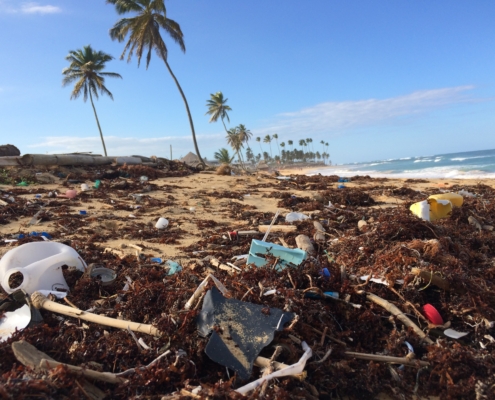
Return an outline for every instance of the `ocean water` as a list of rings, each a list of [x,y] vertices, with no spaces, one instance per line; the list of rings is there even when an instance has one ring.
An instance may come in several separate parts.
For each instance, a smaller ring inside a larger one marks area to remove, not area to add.
[[[370,162],[357,163],[342,165],[337,165],[330,168],[318,169],[312,170],[308,175],[321,173],[323,175],[338,175],[344,177],[348,177],[358,175],[368,175],[372,177],[407,178],[422,179],[434,178],[457,179],[495,179],[495,149],[491,150],[486,150],[424,156],[408,157],[396,159],[378,160]]]

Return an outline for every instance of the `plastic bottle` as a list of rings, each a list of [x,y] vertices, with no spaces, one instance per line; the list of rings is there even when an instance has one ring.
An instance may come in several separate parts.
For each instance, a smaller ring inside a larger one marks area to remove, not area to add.
[[[58,290],[67,291],[69,288],[62,274],[62,266],[66,265],[70,267],[75,267],[79,270],[83,271],[87,268],[86,264],[74,249],[61,243],[53,242],[32,242],[16,247],[5,254],[0,261],[0,282],[4,290],[9,294],[19,289],[24,289],[29,295],[38,290]],[[9,279],[13,274],[20,272],[23,276],[23,280],[20,286],[12,289],[9,284]]]

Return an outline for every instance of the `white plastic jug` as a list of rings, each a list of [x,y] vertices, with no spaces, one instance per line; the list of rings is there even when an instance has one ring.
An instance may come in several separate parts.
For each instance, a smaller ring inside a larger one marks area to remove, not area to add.
[[[57,242],[32,242],[16,247],[5,254],[0,260],[0,282],[4,290],[9,294],[18,289],[24,289],[29,295],[38,290],[58,290],[67,291],[69,288],[63,276],[62,270],[62,266],[66,265],[70,267],[75,267],[79,270],[84,271],[87,267],[85,262],[73,248]],[[21,285],[15,288],[11,288],[9,284],[9,279],[11,275],[18,272],[23,275],[23,280]]]

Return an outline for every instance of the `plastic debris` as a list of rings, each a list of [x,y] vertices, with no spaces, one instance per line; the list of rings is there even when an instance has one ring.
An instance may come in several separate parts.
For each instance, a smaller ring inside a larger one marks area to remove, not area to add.
[[[302,213],[296,212],[291,212],[286,215],[285,220],[290,223],[292,222],[303,221],[310,218],[310,217]]]
[[[168,271],[167,275],[173,275],[181,271],[182,269],[182,267],[176,262],[169,260],[168,259],[165,263],[165,267],[169,270]]]
[[[107,286],[112,284],[116,281],[117,276],[116,272],[108,268],[102,267],[91,267],[91,264],[88,268],[90,268],[92,268],[90,270],[89,274],[92,278],[96,278],[100,279],[103,286]]]
[[[70,290],[62,273],[62,266],[66,265],[74,267],[84,272],[87,266],[77,252],[72,248],[61,243],[51,242],[33,242],[21,245],[7,252],[0,261],[0,279],[2,287],[7,293],[11,293],[18,289],[24,289],[29,295],[38,290]],[[11,288],[9,280],[15,274],[22,275],[22,282],[15,288]]]
[[[234,299],[226,299],[215,287],[205,294],[202,309],[198,317],[197,326],[200,334],[205,337],[211,333],[210,339],[205,349],[206,353],[212,360],[237,372],[241,379],[246,379],[250,377],[254,361],[258,356],[262,349],[268,345],[273,339],[275,331],[283,330],[285,324],[291,321],[295,315],[291,313],[284,313],[281,309],[271,308]]]
[[[269,381],[274,378],[286,376],[295,375],[302,373],[305,367],[307,361],[312,355],[312,351],[305,341],[301,343],[304,353],[298,362],[288,367],[274,372],[244,386],[240,388],[236,389],[237,392],[244,395],[249,392],[261,386],[265,382]]]
[[[445,324],[439,312],[430,304],[426,304],[423,306],[423,310],[426,317],[432,324],[437,325],[441,325]]]
[[[285,269],[288,265],[294,267],[299,265],[306,259],[307,255],[305,251],[298,249],[291,249],[275,244],[252,239],[247,264],[254,264],[259,267],[263,267],[269,262],[266,257],[270,254],[276,261],[276,266],[273,267],[278,271]]]
[[[38,310],[32,306],[29,296],[24,290],[16,290],[6,298],[0,302],[0,312],[4,312],[3,316],[0,320],[0,343],[10,338],[15,331],[20,331],[29,326],[41,322],[43,319]]]
[[[445,330],[443,332],[445,336],[455,339],[459,339],[469,334],[469,332],[460,332],[450,328]]]
[[[163,218],[159,218],[155,226],[158,229],[164,229],[168,227],[169,223],[169,221],[167,219]]]

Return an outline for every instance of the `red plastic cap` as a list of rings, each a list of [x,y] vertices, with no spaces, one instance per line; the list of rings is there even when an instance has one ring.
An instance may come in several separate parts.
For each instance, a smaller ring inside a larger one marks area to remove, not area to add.
[[[438,311],[430,304],[426,304],[423,306],[423,310],[426,317],[432,324],[439,325],[443,325],[444,323],[442,318]]]

